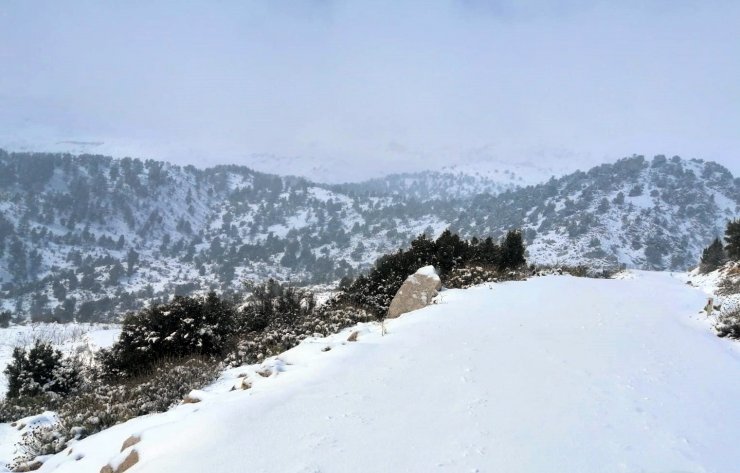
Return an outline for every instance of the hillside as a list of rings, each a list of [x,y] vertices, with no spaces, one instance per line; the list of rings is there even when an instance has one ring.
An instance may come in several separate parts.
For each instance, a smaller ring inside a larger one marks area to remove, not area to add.
[[[322,339],[313,338],[264,364],[230,370],[205,391],[192,394],[202,402],[181,405],[165,413],[135,419],[83,440],[48,460],[40,472],[97,473],[105,463],[118,464],[135,449],[140,460],[132,470],[138,473],[223,471],[296,472],[450,471],[573,472],[675,471],[733,473],[740,461],[736,440],[740,432],[740,412],[735,407],[740,394],[740,354],[735,343],[717,338],[698,312],[705,302],[703,293],[666,274],[631,272],[614,281],[552,276],[440,293],[437,304],[385,323],[389,333],[381,337],[378,324],[361,325],[357,343],[345,342],[348,332]],[[250,390],[230,390],[244,375],[255,382]],[[122,442],[135,434],[141,441],[119,453]],[[267,367],[272,374],[267,378],[256,374]]]
[[[464,234],[472,232],[484,234],[506,225],[522,228],[528,241],[530,258],[535,261],[555,263],[599,265],[625,264],[629,267],[659,270],[685,270],[697,264],[701,251],[714,237],[723,235],[727,221],[740,214],[740,180],[723,167],[715,163],[658,156],[651,160],[636,156],[610,164],[598,166],[586,172],[578,172],[534,186],[508,192],[496,196],[480,195],[473,198],[466,212],[458,216],[452,224]]]
[[[464,173],[432,172],[390,176],[357,184],[325,185],[298,178],[269,175],[238,166],[220,166],[203,170],[154,161],[85,155],[0,153],[0,309],[40,320],[78,320],[113,319],[152,300],[204,290],[239,291],[243,281],[273,277],[305,284],[323,283],[357,275],[381,255],[405,245],[420,232],[435,236],[449,227],[467,237],[500,237],[510,228],[523,228],[531,262],[580,264],[683,270],[696,262],[702,248],[723,231],[727,219],[737,216],[740,203],[740,181],[719,165],[696,160],[634,157],[519,189],[484,177]]]

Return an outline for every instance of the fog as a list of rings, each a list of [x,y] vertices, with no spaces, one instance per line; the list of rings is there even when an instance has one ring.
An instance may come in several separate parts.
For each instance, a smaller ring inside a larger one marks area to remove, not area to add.
[[[0,5],[0,146],[11,149],[82,151],[160,159],[201,166],[223,163],[246,164],[277,173],[307,174],[330,181],[357,179],[392,172],[439,168],[463,163],[484,166],[528,164],[554,169],[583,167],[633,154],[662,154],[718,161],[740,175],[740,3],[727,1],[542,1],[336,2],[330,1],[178,2],[5,1]]]

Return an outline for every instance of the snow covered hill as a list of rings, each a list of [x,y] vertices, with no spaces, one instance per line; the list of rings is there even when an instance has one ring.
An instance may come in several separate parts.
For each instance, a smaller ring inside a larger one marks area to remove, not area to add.
[[[516,181],[498,181],[485,174],[435,172],[394,175],[361,183],[342,185],[319,184],[302,178],[263,174],[242,166],[220,166],[204,170],[156,161],[86,155],[16,154],[0,151],[0,311],[11,310],[17,317],[45,321],[81,321],[112,320],[151,301],[160,301],[173,295],[207,291],[240,292],[244,281],[272,278],[306,284],[328,283],[360,274],[377,258],[406,245],[421,232],[435,237],[448,227],[466,237],[500,237],[513,228],[523,228],[531,262],[615,267],[618,263],[640,268],[685,270],[696,263],[703,247],[723,232],[727,220],[740,215],[740,180],[715,163],[658,156],[650,160],[637,156],[526,187],[515,187]]]
[[[735,473],[740,462],[737,439],[740,434],[740,350],[737,343],[717,338],[697,313],[705,304],[704,294],[666,273],[632,272],[612,281],[555,276],[441,292],[436,304],[385,323],[389,333],[382,337],[378,325],[361,325],[358,342],[346,342],[349,331],[324,339],[311,339],[262,365],[228,370],[215,385],[192,395],[202,402],[181,405],[166,413],[136,419],[80,441],[46,462],[40,472],[98,473],[104,464],[118,465],[135,450],[139,458],[130,473],[273,472],[361,472],[400,471],[617,473],[622,472],[668,472]],[[254,384],[250,390],[230,390],[246,376]],[[122,442],[132,436],[140,436],[140,442],[121,451]],[[256,373],[268,367],[268,378]]]

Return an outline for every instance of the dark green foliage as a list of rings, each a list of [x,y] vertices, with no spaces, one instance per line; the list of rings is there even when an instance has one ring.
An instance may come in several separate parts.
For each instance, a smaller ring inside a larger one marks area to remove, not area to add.
[[[359,276],[351,286],[341,297],[343,301],[365,310],[380,318],[385,317],[391,301],[407,277],[423,266],[432,265],[437,269],[443,282],[453,270],[472,265],[480,265],[499,271],[519,268],[526,263],[524,257],[525,249],[521,232],[515,231],[508,232],[500,248],[490,237],[482,241],[475,238],[467,241],[447,230],[435,242],[422,235],[413,241],[408,250],[401,250],[393,254],[383,256],[377,260],[374,267],[368,274]]]
[[[728,223],[725,235],[727,256],[734,261],[740,261],[740,220],[735,220]]]
[[[205,297],[187,297],[175,296],[172,302],[155,306],[127,316],[124,320],[121,335],[118,342],[109,350],[101,352],[101,359],[107,376],[114,377],[136,375],[146,371],[158,360],[166,358],[178,358],[196,355],[223,355],[235,328],[235,310],[231,305],[212,292]]]
[[[249,298],[239,317],[238,328],[245,332],[256,332],[264,330],[269,326],[291,326],[299,318],[311,314],[316,306],[313,293],[290,286],[283,285],[270,278],[266,283],[247,286],[252,291]]]
[[[468,260],[468,252],[469,246],[468,242],[463,240],[456,234],[453,234],[449,229],[443,232],[435,242],[436,250],[435,266],[442,276],[454,268],[462,265],[462,263]]]
[[[12,319],[12,313],[9,311],[1,311],[0,314],[0,328],[7,328],[9,325]]]
[[[700,265],[700,272],[707,273],[716,270],[727,262],[727,255],[720,239],[716,238],[708,247],[703,250]]]
[[[29,351],[17,346],[13,351],[12,360],[5,369],[4,372],[8,379],[8,387],[7,398],[13,398],[23,396],[36,396],[46,393],[66,394],[76,387],[78,381],[76,372],[67,361],[63,360],[61,352],[55,349],[48,343],[37,341]]]
[[[513,230],[510,230],[507,234],[501,246],[501,260],[499,265],[501,269],[516,269],[526,264],[526,261],[524,256],[525,252],[524,244],[521,232]]]

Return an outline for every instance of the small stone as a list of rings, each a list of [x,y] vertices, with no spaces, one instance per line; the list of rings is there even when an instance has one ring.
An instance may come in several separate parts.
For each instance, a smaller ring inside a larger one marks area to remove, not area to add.
[[[126,449],[140,442],[141,438],[139,436],[133,435],[132,435],[124,441],[121,448],[121,452],[122,452]]]

